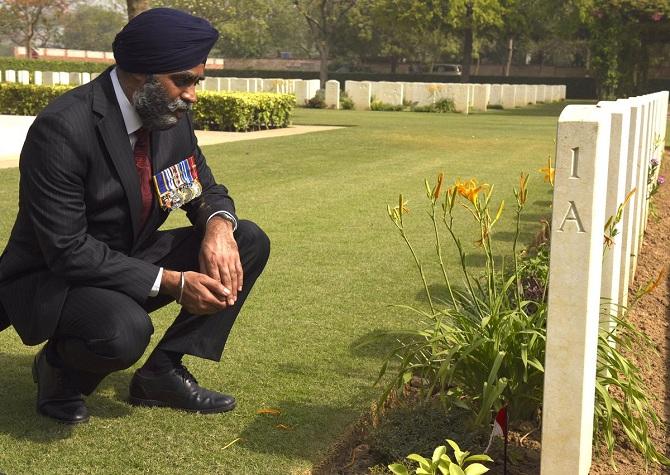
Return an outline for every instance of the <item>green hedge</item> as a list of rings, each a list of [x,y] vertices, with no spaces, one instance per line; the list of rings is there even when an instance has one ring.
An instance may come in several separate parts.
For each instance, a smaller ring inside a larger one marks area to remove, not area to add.
[[[27,70],[31,72],[36,71],[53,71],[58,72],[62,71],[69,72],[102,72],[112,63],[106,63],[79,61],[51,60],[41,60],[39,59],[31,60],[23,58],[7,57],[0,57],[0,70]]]
[[[259,93],[230,93],[198,92],[198,100],[193,110],[193,117],[196,128],[207,130],[248,131],[288,126],[292,110],[295,105],[295,97],[287,94]],[[0,114],[13,115],[36,115],[55,98],[72,88],[72,86],[48,86],[24,85],[13,83],[0,83]]]
[[[13,115],[36,115],[54,99],[73,87],[71,86],[47,86],[25,85],[13,83],[0,83],[0,114]]]
[[[226,92],[198,92],[198,100],[193,110],[193,118],[196,128],[207,130],[219,130],[244,131],[283,127],[288,127],[292,110],[295,105],[295,97],[289,94]]]

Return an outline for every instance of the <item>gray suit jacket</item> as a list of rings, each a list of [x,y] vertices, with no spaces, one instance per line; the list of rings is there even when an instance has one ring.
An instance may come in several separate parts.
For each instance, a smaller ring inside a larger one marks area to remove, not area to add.
[[[103,287],[123,292],[141,304],[147,299],[158,272],[155,263],[176,245],[174,236],[156,231],[169,215],[155,202],[144,229],[140,229],[141,200],[139,180],[124,123],[108,70],[92,82],[68,92],[54,101],[38,115],[27,136],[20,158],[19,210],[9,241],[0,259],[0,320],[9,320],[25,344],[38,344],[53,335],[69,287],[82,285]],[[211,213],[225,210],[234,215],[234,205],[225,187],[217,184],[197,144],[190,118],[185,115],[174,128],[151,133],[151,160],[154,174],[194,154],[203,191],[202,195],[184,206],[190,221],[202,229]]]

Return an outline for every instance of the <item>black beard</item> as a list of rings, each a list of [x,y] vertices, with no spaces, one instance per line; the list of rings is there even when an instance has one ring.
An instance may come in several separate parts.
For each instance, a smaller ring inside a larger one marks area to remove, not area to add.
[[[179,119],[176,117],[175,112],[186,112],[192,108],[192,104],[187,102],[180,98],[171,101],[166,90],[160,82],[155,78],[150,76],[145,84],[133,93],[133,105],[142,120],[144,128],[151,130],[163,130],[168,129],[176,125]]]

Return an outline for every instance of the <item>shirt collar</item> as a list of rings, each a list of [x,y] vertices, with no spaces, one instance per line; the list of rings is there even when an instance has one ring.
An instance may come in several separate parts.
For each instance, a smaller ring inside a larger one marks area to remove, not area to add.
[[[128,135],[135,133],[143,125],[140,117],[137,112],[128,99],[121,86],[118,78],[116,68],[114,68],[110,74],[117,101],[120,107],[124,122]]]

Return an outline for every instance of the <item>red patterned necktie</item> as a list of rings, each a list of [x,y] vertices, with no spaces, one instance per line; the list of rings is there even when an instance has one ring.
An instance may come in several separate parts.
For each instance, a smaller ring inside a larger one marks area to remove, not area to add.
[[[152,175],[151,170],[151,165],[149,153],[149,134],[146,129],[140,128],[136,133],[137,140],[134,147],[134,158],[136,167],[140,181],[140,188],[142,203],[142,208],[140,226],[143,228],[151,210],[153,198],[153,194],[151,188]]]

